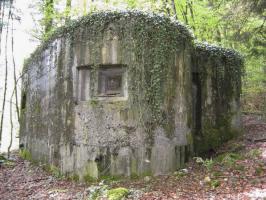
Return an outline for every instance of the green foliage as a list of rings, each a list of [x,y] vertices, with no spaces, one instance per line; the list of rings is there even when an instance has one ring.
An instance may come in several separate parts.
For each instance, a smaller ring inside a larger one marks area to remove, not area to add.
[[[215,177],[219,177],[221,174],[221,172],[213,170],[216,165],[220,165],[221,167],[230,168],[240,171],[244,171],[245,169],[246,168],[242,165],[237,163],[237,161],[241,160],[244,158],[241,154],[228,152],[220,155],[213,159],[205,159],[205,160],[200,157],[196,157],[194,158],[196,162],[201,164],[206,168],[208,172],[212,172],[212,175]],[[215,185],[217,184],[215,183],[214,183]]]
[[[6,166],[11,167],[16,166],[16,163],[12,161],[8,160],[5,160],[3,164]]]
[[[180,170],[174,173],[174,174],[177,180],[178,179],[179,179],[185,176],[187,173],[186,173],[182,170]]]
[[[216,76],[217,81],[215,86],[213,81],[212,84],[212,89],[218,91],[215,91],[222,94],[217,94],[217,98],[218,97],[221,102],[222,98],[226,98],[227,101],[231,99],[235,96],[239,96],[239,94],[241,87],[241,78],[244,74],[244,60],[241,54],[231,49],[223,48],[218,46],[210,45],[206,43],[196,44],[196,48],[195,52],[201,76],[205,76],[210,73],[210,78]],[[213,72],[209,72],[208,68],[208,64],[213,66],[212,71]],[[205,82],[207,78],[201,77],[201,84],[204,84],[203,80]],[[207,62],[205,61],[207,57]]]
[[[26,149],[21,149],[19,152],[19,156],[24,159],[30,161],[32,161],[32,157],[30,152]]]
[[[120,176],[114,176],[108,175],[104,175],[100,177],[100,180],[103,180],[109,183],[116,182],[122,179],[124,177]]]
[[[75,21],[69,21],[66,26],[61,27],[50,34],[46,41],[42,44],[25,64],[24,72],[30,63],[34,63],[41,54],[55,38],[65,37],[73,42],[77,39],[76,32],[79,31],[87,38],[95,38],[91,42],[96,47],[92,51],[94,61],[93,71],[99,67],[100,53],[97,47],[102,44],[103,32],[111,23],[115,22],[115,30],[124,43],[123,52],[134,52],[134,58],[129,57],[128,60],[130,67],[129,69],[135,80],[131,80],[128,88],[130,93],[135,94],[130,100],[134,106],[135,111],[139,113],[139,123],[145,128],[148,133],[152,134],[154,129],[158,124],[163,126],[166,133],[170,136],[174,131],[174,117],[164,116],[171,114],[174,106],[173,95],[176,91],[175,76],[178,73],[172,73],[177,70],[173,62],[173,55],[186,49],[187,50],[195,49],[195,55],[199,60],[199,66],[201,68],[203,76],[207,74],[206,63],[206,58],[215,66],[215,70],[213,74],[219,74],[218,83],[214,87],[223,88],[218,90],[221,104],[225,101],[228,105],[234,93],[239,92],[243,61],[240,55],[234,51],[215,46],[204,44],[193,46],[193,37],[187,28],[178,22],[162,15],[145,13],[136,11],[128,11],[124,12],[104,12],[92,13]],[[220,143],[219,139],[220,127],[215,127],[207,132],[212,136],[216,137],[215,143]],[[226,131],[229,123],[229,118],[226,122],[221,116],[218,121],[222,123],[228,122],[222,125]],[[222,87],[229,83],[235,87]],[[169,106],[166,108],[161,108],[164,103]],[[95,106],[97,102],[92,100],[91,104]],[[226,67],[221,67],[224,62]],[[152,121],[146,120],[152,118]],[[215,147],[219,145],[214,144]]]
[[[6,160],[5,156],[1,155],[0,156],[0,160],[5,161]]]
[[[219,163],[220,163],[225,166],[228,167],[236,167],[237,165],[236,166],[236,161],[244,159],[242,158],[244,157],[240,154],[236,153],[226,153],[219,155],[215,160]],[[242,167],[238,168],[241,170],[240,168]]]
[[[264,1],[240,0],[231,0],[227,1],[219,0],[215,1],[205,0],[190,1],[186,0],[175,1],[176,12],[178,19],[191,27],[196,37],[200,41],[205,41],[218,44],[227,47],[236,49],[244,55],[246,62],[246,72],[243,81],[243,93],[242,97],[243,101],[243,109],[250,112],[259,111],[266,113],[266,102],[266,98],[264,94],[266,93],[265,81],[266,77],[265,57],[266,52],[265,47],[266,42],[265,37],[266,30],[265,21],[265,5]]]
[[[89,193],[88,200],[98,200],[102,199],[102,198],[104,195],[105,197],[108,190],[108,186],[106,185],[102,185],[104,184],[100,183],[99,186],[93,186],[89,187]]]
[[[203,165],[208,171],[211,171],[213,168],[215,163],[213,159],[212,158],[210,159],[205,159],[205,160],[200,157],[196,157],[194,158],[197,164],[198,163],[199,163]]]
[[[79,175],[77,174],[70,174],[72,175],[68,175],[67,178],[68,180],[76,182],[79,182]]]
[[[223,174],[221,171],[213,171],[211,175],[213,176],[211,177],[217,178],[224,175]]]
[[[216,122],[210,123],[211,119],[207,119],[203,121],[203,125],[200,135],[201,133],[200,137],[195,137],[194,140],[195,147],[196,151],[200,154],[208,152],[211,149],[216,150],[220,145],[229,140],[240,135],[242,133],[241,132],[232,128],[231,127],[231,118],[229,114],[226,118],[226,116],[218,115],[221,113],[217,113],[216,116],[217,119]]]
[[[62,178],[63,176],[64,175],[60,172],[59,168],[53,165],[45,165],[47,164],[43,165],[44,170],[45,170],[50,173],[57,178]],[[25,149],[21,149],[19,152],[19,156],[25,160],[31,161],[33,164],[37,164],[37,162],[32,159],[32,156],[30,152],[28,151],[30,150]]]
[[[210,149],[216,149],[220,146],[222,142],[221,138],[221,134],[219,130],[214,128],[210,126],[206,126],[205,124],[202,131],[204,134],[200,137],[195,138],[195,146],[196,152],[200,153],[198,154],[205,153]]]
[[[131,173],[130,178],[130,179],[135,180],[139,179],[141,177],[136,173]]]
[[[44,166],[44,168],[47,172],[51,173],[54,177],[58,178],[62,178],[64,177],[60,170],[57,166],[51,164],[51,165],[48,164]]]
[[[209,176],[206,176],[204,179],[205,184],[209,185],[212,189],[214,189],[220,186],[221,183],[220,180],[219,180],[214,177],[210,178]]]
[[[83,179],[86,184],[90,184],[91,183],[96,182],[97,179],[93,177],[88,174],[85,174],[83,177]]]
[[[60,171],[59,168],[53,165],[50,165],[50,169],[49,170],[52,174],[54,176],[58,178],[61,178],[63,176]]]
[[[8,166],[12,166],[11,167],[15,165],[15,163],[14,162],[7,159],[6,158],[5,156],[0,154],[0,165]]]
[[[215,42],[226,47],[234,48],[241,52],[245,56],[246,64],[246,72],[243,81],[243,100],[244,110],[249,111],[263,111],[264,101],[260,98],[262,93],[266,93],[265,80],[265,41],[265,26],[262,12],[254,12],[251,5],[258,5],[254,3],[259,1],[242,1],[238,0],[234,1],[213,1],[205,0],[205,5],[198,7],[194,4],[195,12],[198,13],[196,20],[201,17],[200,11],[202,10],[204,14],[210,17],[213,16],[214,21],[210,24],[203,23],[198,23],[198,26],[195,31],[196,37],[201,41]],[[211,20],[207,17],[204,19],[209,23]],[[188,24],[194,26],[192,21]],[[194,3],[199,5],[199,0]]]
[[[210,149],[215,149],[224,142],[238,135],[240,133],[232,128],[232,119],[236,113],[239,106],[241,87],[241,82],[244,71],[244,59],[239,53],[233,50],[212,45],[205,43],[200,44],[196,44],[195,53],[195,60],[194,65],[199,73],[199,80],[201,87],[201,97],[202,105],[201,103],[202,123],[200,137],[195,139],[196,152],[202,153]],[[207,103],[209,98],[212,103]]]
[[[210,184],[212,188],[218,188],[216,187],[220,186],[221,182],[219,180],[213,179],[215,180],[211,180]]]
[[[246,75],[244,80],[243,95],[244,110],[248,111],[252,108],[266,113],[266,109],[262,105],[266,103],[266,98],[261,101],[257,102],[255,98],[250,98],[256,96],[261,96],[261,93],[266,93],[265,80],[265,53],[265,36],[266,30],[265,23],[265,5],[264,1],[243,0],[218,0],[214,1],[210,0],[197,0],[193,1],[189,0],[159,1],[149,0],[145,1],[141,0],[104,0],[101,5],[96,2],[90,2],[89,6],[86,1],[78,7],[68,7],[63,10],[54,9],[50,6],[44,6],[43,2],[39,6],[45,17],[41,24],[44,26],[53,18],[54,27],[58,27],[65,23],[64,19],[73,16],[79,16],[95,11],[110,9],[135,9],[158,13],[165,15],[170,15],[170,17],[175,17],[193,29],[194,34],[199,41],[206,41],[211,43],[215,43],[222,46],[236,49],[242,53],[245,57],[246,63]],[[43,38],[48,39],[55,30],[51,29]],[[55,7],[62,1],[54,1]],[[152,81],[157,82],[157,78],[155,76]],[[174,2],[174,7],[171,3]],[[250,104],[255,106],[251,107]],[[49,0],[44,1],[49,2]]]
[[[255,174],[258,176],[260,176],[264,174],[265,170],[265,168],[264,164],[259,164],[255,169]]]
[[[124,188],[114,188],[116,189],[112,189],[107,192],[107,194],[108,200],[120,200],[127,196],[129,193],[128,189]]]
[[[91,100],[90,99],[89,104],[94,107],[98,106],[99,102],[96,100]]]
[[[260,149],[253,149],[251,150],[246,154],[248,158],[257,158],[261,156],[262,152]]]
[[[43,20],[45,32],[46,33],[51,31],[53,25],[54,11],[55,13],[54,4],[54,0],[45,0],[44,3],[43,8],[44,16]]]

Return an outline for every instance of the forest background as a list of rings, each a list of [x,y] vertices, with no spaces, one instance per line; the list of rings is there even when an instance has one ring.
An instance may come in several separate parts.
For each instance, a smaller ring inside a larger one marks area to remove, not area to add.
[[[266,118],[266,47],[266,0],[152,0],[53,0],[37,0],[33,1],[25,0],[21,1],[15,0],[0,0],[0,151],[5,151],[18,147],[18,137],[20,110],[19,108],[20,100],[20,81],[23,61],[37,45],[44,41],[59,27],[68,24],[73,20],[84,15],[102,10],[141,10],[145,12],[153,12],[163,14],[180,21],[188,26],[194,34],[198,41],[205,42],[237,50],[242,54],[245,60],[245,72],[242,82],[242,111],[245,113],[254,113]]]

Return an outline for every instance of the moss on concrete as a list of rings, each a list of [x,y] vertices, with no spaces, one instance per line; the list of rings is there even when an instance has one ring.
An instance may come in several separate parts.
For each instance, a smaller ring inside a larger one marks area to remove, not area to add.
[[[202,154],[207,152],[210,150],[214,150],[214,151],[225,142],[231,139],[240,135],[240,131],[233,128],[231,126],[230,118],[226,118],[228,119],[223,119],[223,122],[216,125],[211,124],[209,120],[206,120],[203,124],[200,137],[195,137],[194,141],[195,145],[195,150],[198,154]]]
[[[89,177],[90,177],[95,180],[98,179],[99,175],[97,163],[93,161],[88,161],[87,165],[85,167],[85,172],[82,174],[84,174],[83,178],[85,179],[89,179]]]
[[[125,188],[116,188],[114,189],[108,190],[107,194],[108,200],[120,200],[124,198],[129,194],[129,190]]]
[[[21,149],[19,152],[19,156],[24,159],[30,161],[32,161],[32,156],[30,152],[26,149]]]

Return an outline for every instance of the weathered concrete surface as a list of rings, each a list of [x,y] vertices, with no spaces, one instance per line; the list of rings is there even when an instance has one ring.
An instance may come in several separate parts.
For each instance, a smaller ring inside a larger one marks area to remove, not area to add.
[[[170,56],[162,54],[167,60],[167,64],[161,65],[156,64],[157,60],[153,53],[168,42],[170,46],[171,41],[166,36],[164,41],[154,40],[152,45],[144,43],[140,52],[136,41],[138,40],[129,27],[137,25],[133,23],[133,18],[118,18],[104,25],[99,33],[96,28],[83,26],[77,27],[71,37],[64,36],[54,39],[27,67],[23,80],[23,86],[22,91],[25,101],[22,105],[23,114],[21,121],[20,142],[31,152],[33,159],[56,165],[65,173],[77,173],[81,179],[88,177],[97,178],[104,175],[122,175],[126,176],[152,174],[156,175],[169,173],[182,166],[193,152],[193,123],[192,108],[192,58],[193,54],[192,41],[184,39]],[[99,95],[100,70],[104,70],[109,67],[120,68],[122,95],[105,96]],[[160,83],[148,81],[156,73],[152,74],[151,70],[163,70],[163,75],[154,80]],[[205,104],[213,104],[211,94],[207,93]],[[157,84],[153,92],[149,90]],[[208,93],[213,91],[207,88]],[[153,32],[147,32],[152,36]],[[211,81],[207,78],[207,84]],[[236,105],[234,109],[239,109]]]
[[[195,107],[196,111],[196,121],[200,121],[200,126],[197,127],[198,131],[195,135],[195,141],[196,151],[199,153],[205,152],[210,149],[214,150],[224,142],[236,136],[241,133],[240,110],[241,75],[241,61],[238,57],[234,56],[234,51],[223,49],[219,47],[214,47],[209,46],[215,50],[204,52],[205,50],[198,49],[200,57],[196,56],[194,64],[194,84],[197,84],[196,89],[199,93],[192,96],[197,99],[198,103]],[[226,54],[220,53],[216,53],[219,51],[226,51]],[[206,59],[200,54],[203,52],[207,59]],[[198,79],[196,82],[195,80],[198,74]],[[231,64],[232,62],[235,66]]]

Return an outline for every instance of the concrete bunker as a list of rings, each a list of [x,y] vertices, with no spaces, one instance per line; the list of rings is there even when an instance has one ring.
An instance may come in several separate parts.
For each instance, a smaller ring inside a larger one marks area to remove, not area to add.
[[[58,166],[65,173],[76,173],[81,177],[88,176],[96,178],[106,175],[122,175],[126,176],[152,174],[156,175],[169,173],[179,168],[193,155],[214,148],[233,135],[226,136],[240,130],[239,117],[239,102],[242,60],[236,52],[212,47],[215,51],[208,50],[209,46],[195,45],[190,32],[182,25],[165,17],[137,12],[104,12],[90,15],[83,18],[71,26],[61,28],[47,41],[35,51],[25,64],[23,79],[23,110],[21,118],[20,142],[31,154],[33,159]],[[231,69],[235,69],[234,81],[229,78]],[[222,94],[226,94],[220,102],[219,99]],[[222,124],[222,119],[227,119],[226,123]],[[212,55],[216,55],[215,59],[211,59]],[[220,86],[225,88],[221,91]]]

